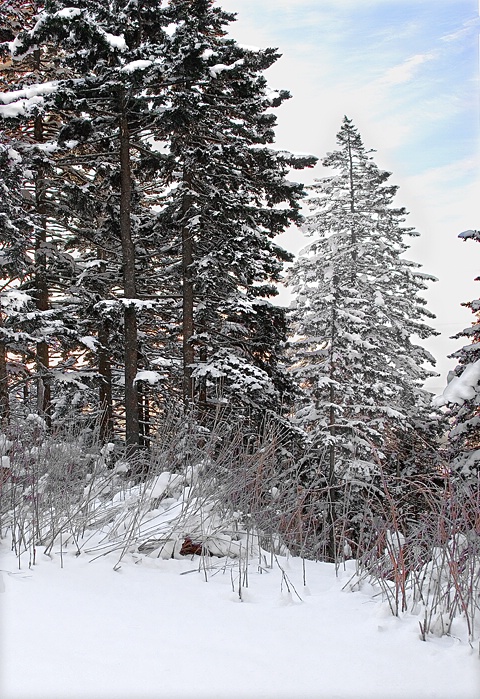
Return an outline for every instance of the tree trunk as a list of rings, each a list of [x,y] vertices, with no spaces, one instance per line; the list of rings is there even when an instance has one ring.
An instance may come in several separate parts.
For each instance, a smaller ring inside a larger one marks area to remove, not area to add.
[[[150,413],[149,390],[147,384],[144,382],[139,382],[138,388],[139,396],[140,426],[140,440],[141,446],[147,449],[150,447],[151,438],[150,435]]]
[[[187,193],[184,197],[182,208],[182,273],[183,307],[183,391],[184,403],[186,407],[193,402],[193,391],[192,368],[194,360],[194,348],[192,343],[192,339],[194,332],[194,285],[192,277],[193,251],[193,234],[188,224],[188,213],[191,207],[192,201],[191,195]],[[187,180],[186,184],[187,190],[189,187],[189,183]]]
[[[202,376],[199,383],[199,406],[200,414],[206,417],[207,411],[207,380],[206,376]],[[202,364],[205,364],[207,361],[207,347],[204,345],[202,345],[199,352],[199,359]]]
[[[335,369],[334,358],[336,338],[336,330],[335,326],[337,314],[336,309],[337,285],[338,281],[335,274],[333,279],[334,291],[334,297],[332,309],[330,347],[330,358],[329,377],[330,381],[329,394],[329,400],[330,404],[329,413],[329,430],[331,439],[329,447],[329,465],[327,490],[328,494],[327,499],[328,516],[330,521],[329,550],[329,558],[332,562],[336,562],[336,555],[337,557],[335,532],[336,516],[335,509],[336,493],[335,489],[336,483],[335,473],[336,451],[335,444],[336,428],[335,423],[336,419],[335,408],[335,391],[333,383],[335,375]]]
[[[335,437],[335,409],[331,404],[329,414],[329,430],[332,440],[329,446],[329,466],[327,492],[327,506],[329,522],[329,558],[332,562],[336,562],[336,545],[335,530],[336,522],[335,503],[336,499],[335,486],[335,468],[336,452],[335,445],[333,441]],[[335,400],[334,389],[330,384],[330,404]]]
[[[47,239],[46,185],[44,170],[39,166],[35,183],[36,211],[39,217],[39,225],[37,229],[35,240],[35,299],[37,311],[43,312],[49,310],[49,296],[46,249]],[[38,377],[37,382],[37,406],[38,414],[45,419],[47,426],[51,428],[51,392],[49,372],[49,347],[47,341],[39,341],[36,347],[36,361]],[[44,139],[42,116],[36,116],[34,124],[34,136],[37,143],[42,143]]]
[[[0,340],[0,423],[8,423],[10,415],[8,384],[7,361],[7,350],[4,342]]]
[[[350,200],[350,213],[354,214],[356,210],[355,189],[353,166],[353,158],[350,133],[348,136],[347,144],[349,163],[349,178]],[[352,220],[351,231],[351,253],[352,259],[351,282],[352,288],[356,280],[356,271],[358,255],[357,244],[356,223]]]
[[[99,393],[100,417],[100,438],[103,444],[110,441],[114,438],[113,408],[112,385],[111,359],[109,347],[110,337],[108,321],[104,319],[100,318],[98,328],[98,340],[99,344],[98,355],[98,369],[100,378]],[[97,248],[97,258],[101,261],[99,267],[101,276],[105,275],[106,267],[105,261],[106,255],[103,249]]]
[[[98,332],[99,349],[98,354],[98,367],[100,378],[99,394],[100,412],[100,437],[103,444],[112,440],[114,432],[113,427],[113,410],[112,387],[112,380],[110,354],[108,349],[109,341],[109,329],[106,321],[101,320]]]
[[[131,228],[131,177],[129,124],[122,105],[122,113],[120,119],[120,176],[121,182],[120,205],[120,230],[122,249],[124,292],[125,299],[135,299],[136,295],[135,268],[135,253]],[[137,451],[139,444],[139,423],[138,394],[135,381],[138,361],[138,347],[136,309],[134,303],[128,305],[125,301],[124,318],[124,329],[125,389],[125,405],[126,441],[127,453],[133,454]]]

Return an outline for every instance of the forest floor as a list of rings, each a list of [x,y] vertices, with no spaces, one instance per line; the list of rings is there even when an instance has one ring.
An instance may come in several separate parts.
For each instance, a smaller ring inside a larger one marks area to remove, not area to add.
[[[245,567],[227,559],[190,557],[178,561],[127,555],[118,570],[113,569],[119,557],[111,554],[95,559],[84,553],[77,557],[70,546],[62,555],[54,549],[51,559],[38,548],[35,565],[30,567],[27,553],[18,561],[5,541],[0,544],[0,609],[1,618],[0,696],[4,699],[368,699],[477,699],[480,695],[479,639],[469,645],[462,621],[455,621],[451,636],[419,638],[419,617],[407,612],[396,618],[370,585],[364,584],[360,591],[351,592],[347,585],[355,570],[352,561],[335,573],[334,565],[305,561],[305,572],[300,559],[280,557],[276,560],[249,561],[247,580]]]

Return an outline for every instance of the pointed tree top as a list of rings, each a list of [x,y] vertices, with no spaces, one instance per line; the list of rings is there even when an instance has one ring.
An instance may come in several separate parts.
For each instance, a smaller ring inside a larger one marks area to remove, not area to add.
[[[477,240],[475,241],[480,242],[480,230],[474,230],[471,229],[464,231],[459,234],[458,237],[464,239],[462,240],[472,239]]]

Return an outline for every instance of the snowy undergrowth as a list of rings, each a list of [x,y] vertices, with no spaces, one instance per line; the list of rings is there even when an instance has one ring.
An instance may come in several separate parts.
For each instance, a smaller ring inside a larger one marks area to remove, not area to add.
[[[193,566],[209,578],[212,570],[230,571],[234,591],[242,600],[252,570],[272,569],[281,556],[288,552],[285,541],[297,542],[310,525],[304,519],[302,488],[294,482],[279,483],[272,452],[262,443],[256,451],[240,452],[240,436],[219,447],[219,435],[201,439],[201,449],[192,449],[185,434],[177,433],[173,440],[152,452],[148,475],[137,476],[132,463],[121,458],[113,459],[113,445],[87,450],[78,438],[46,437],[39,424],[34,422],[19,435],[0,435],[2,478],[0,494],[0,535],[11,544],[19,569],[32,568],[41,556],[63,556],[74,552],[91,560],[106,558],[119,570],[125,560],[163,560],[191,558]],[[354,590],[368,588],[387,602],[392,615],[410,614],[417,618],[420,639],[450,634],[474,644],[480,635],[480,538],[478,534],[476,490],[469,495],[450,487],[428,513],[418,519],[405,535],[401,532],[393,498],[383,520],[377,519],[368,532],[368,541],[362,541],[347,588]],[[346,563],[336,560],[337,572]],[[283,582],[288,589],[288,576],[284,573]]]
[[[401,533],[395,500],[387,497],[388,509],[383,520],[377,520],[373,539],[358,558],[356,573],[351,583],[353,589],[365,581],[373,583],[388,602],[392,613],[396,615],[407,610],[419,616],[420,635],[423,641],[429,635],[455,634],[460,626],[464,627],[471,643],[480,636],[480,489],[479,485],[458,484],[446,477],[443,491],[431,501],[429,510],[420,514]]]
[[[186,449],[181,436],[174,443],[156,450],[150,457],[147,475],[138,475],[133,460],[113,459],[113,443],[89,452],[79,446],[79,437],[69,440],[46,436],[36,423],[29,434],[10,439],[0,434],[0,448],[4,466],[4,476],[0,496],[0,536],[8,534],[19,561],[26,556],[33,565],[40,546],[48,556],[55,546],[73,545],[79,553],[83,551],[100,556],[116,552],[119,564],[125,554],[135,552],[156,558],[177,558],[190,554],[246,558],[258,555],[261,536],[264,546],[267,540],[272,554],[286,550],[271,528],[267,536],[256,527],[250,513],[232,507],[230,485],[221,482],[219,474],[234,462],[232,452],[239,445],[229,440],[225,453],[217,447],[214,462],[210,453],[217,438],[203,444],[201,451],[185,460],[181,458],[182,448]],[[237,453],[234,461],[238,466],[243,456]]]

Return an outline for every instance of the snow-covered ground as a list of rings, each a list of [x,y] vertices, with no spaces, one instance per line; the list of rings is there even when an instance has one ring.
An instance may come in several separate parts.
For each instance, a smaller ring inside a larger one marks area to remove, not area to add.
[[[281,558],[269,569],[270,560],[250,561],[247,588],[242,569],[242,602],[239,598],[239,563],[213,557],[205,560],[211,570],[203,570],[198,556],[177,560],[125,556],[118,571],[112,570],[118,558],[113,553],[94,561],[86,553],[76,557],[73,549],[63,554],[63,569],[58,550],[49,559],[38,549],[36,566],[29,568],[27,553],[19,563],[4,541],[0,546],[1,675],[0,692],[1,699],[224,699],[348,699],[478,699],[480,695],[480,664],[478,639],[472,647],[465,641],[460,624],[451,637],[419,639],[418,617],[408,614],[393,618],[387,604],[376,598],[368,585],[356,593],[342,589],[354,571],[351,561],[336,577],[333,564],[306,562],[306,588],[304,582],[301,560]]]

